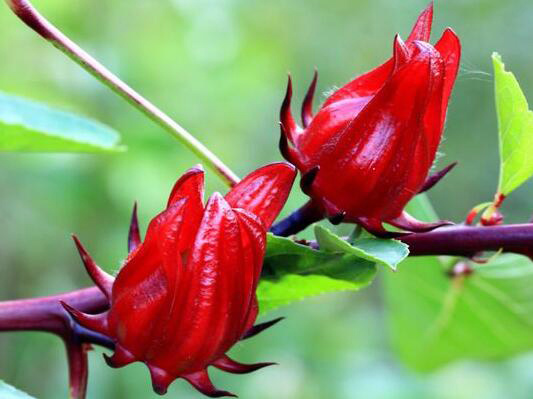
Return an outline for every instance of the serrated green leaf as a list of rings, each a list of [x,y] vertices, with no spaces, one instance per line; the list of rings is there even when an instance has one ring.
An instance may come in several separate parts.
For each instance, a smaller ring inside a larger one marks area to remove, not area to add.
[[[492,56],[495,75],[495,93],[499,130],[501,163],[500,168],[500,177],[498,192],[506,196],[530,178],[533,174],[533,130],[533,112],[529,110],[527,101],[513,73],[506,71],[500,55],[494,52]]]
[[[279,237],[269,234],[267,238],[267,249],[263,269],[263,277],[258,289],[258,296],[261,313],[308,297],[330,292],[352,290],[357,290],[370,284],[376,275],[376,264],[352,254],[311,249],[310,247],[296,243],[289,238]]]
[[[351,244],[334,234],[329,230],[319,225],[315,225],[315,235],[321,249],[330,252],[340,252],[354,255],[358,257],[390,268],[396,271],[397,265],[409,255],[408,245],[396,240],[372,238],[365,238],[357,240]]]
[[[412,257],[406,260],[397,273],[386,273],[384,288],[392,346],[403,361],[413,368],[421,371],[434,369],[453,361],[465,359],[488,360],[504,358],[533,348],[533,264],[528,258],[518,255],[504,254],[484,265],[474,265],[475,270],[472,275],[452,278],[447,273],[451,258],[431,257]],[[410,213],[422,220],[434,220],[436,216],[425,196],[419,196],[407,207]]]
[[[116,131],[100,123],[69,113],[51,108],[42,104],[10,95],[0,93],[0,151],[23,152],[107,152],[122,151],[123,147],[119,145],[120,137]]]
[[[3,399],[36,399],[23,392],[0,380],[0,398]]]

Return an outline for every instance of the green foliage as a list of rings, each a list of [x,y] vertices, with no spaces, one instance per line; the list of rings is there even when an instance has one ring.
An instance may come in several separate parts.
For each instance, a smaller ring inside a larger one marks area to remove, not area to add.
[[[322,249],[329,252],[340,252],[348,254],[353,254],[360,258],[391,268],[392,270],[396,270],[398,264],[406,258],[409,253],[408,246],[401,241],[375,238],[365,238],[357,239],[351,244],[319,225],[315,225],[315,234],[320,247]]]
[[[119,151],[123,148],[119,144],[120,137],[117,132],[99,123],[66,112],[53,109],[45,105],[10,95],[0,93],[0,151],[33,152],[100,152]]]
[[[10,385],[7,384],[1,380],[0,381],[0,398],[5,399],[34,399],[34,398],[23,392],[18,390]]]
[[[261,282],[257,292],[260,304],[260,308],[263,313],[289,303],[325,293],[339,291],[355,291],[367,286],[372,282],[376,274],[376,264],[384,265],[391,268],[395,268],[399,262],[407,256],[408,250],[404,244],[391,240],[371,239],[367,238],[356,241],[353,246],[327,229],[316,225],[315,234],[321,249],[316,251],[308,246],[299,244],[288,238],[278,237],[269,234],[268,239],[267,253],[265,259],[264,268],[266,275]]]
[[[501,165],[498,192],[506,196],[530,178],[533,174],[533,128],[533,112],[529,109],[527,101],[513,73],[506,71],[505,66],[499,54],[495,53],[492,55],[495,77],[495,93],[499,127]]]
[[[386,309],[389,315],[390,330],[393,346],[403,361],[417,370],[430,370],[459,359],[476,359],[483,360],[503,358],[533,348],[533,264],[527,257],[505,254],[484,265],[472,265],[474,273],[468,276],[449,277],[448,269],[457,259],[434,257],[414,257],[405,261],[397,274],[385,276]],[[435,215],[425,197],[419,196],[410,204],[410,211],[420,218],[428,220],[434,219]]]

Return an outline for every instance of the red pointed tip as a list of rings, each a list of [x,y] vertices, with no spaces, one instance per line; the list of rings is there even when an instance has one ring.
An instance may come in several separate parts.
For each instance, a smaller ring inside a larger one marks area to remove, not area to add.
[[[241,340],[245,340],[253,337],[267,329],[273,326],[279,322],[285,319],[284,317],[280,317],[275,319],[255,325],[247,331],[245,333],[241,338]]]
[[[148,365],[149,370],[151,376],[153,389],[157,394],[162,395],[166,394],[168,387],[176,378],[171,375],[165,371],[159,368],[154,366]]]
[[[182,376],[187,381],[200,392],[209,397],[215,398],[222,397],[237,397],[236,395],[230,392],[226,391],[218,390],[212,383],[206,370],[202,370],[197,372]]]
[[[245,374],[250,373],[265,367],[275,365],[278,363],[267,362],[252,364],[243,364],[235,361],[227,356],[225,355],[211,364],[218,369],[231,373],[236,374]]]
[[[134,202],[129,231],[128,238],[128,252],[130,253],[134,251],[141,243],[141,238],[139,228],[137,208],[137,202]]]
[[[115,345],[115,350],[112,356],[108,356],[108,355],[104,353],[103,356],[108,366],[112,368],[119,368],[127,365],[137,361],[133,354],[118,344]]]
[[[294,150],[289,144],[287,133],[282,123],[280,121],[280,133],[279,148],[280,152],[285,160],[286,160],[292,164],[296,161]]]
[[[410,232],[414,232],[419,233],[428,232],[441,227],[449,225],[453,225],[454,223],[449,221],[443,220],[431,223],[421,221],[416,219],[404,211],[400,216],[394,219],[386,221],[390,224],[396,227]]]
[[[286,92],[280,111],[280,121],[287,136],[289,140],[294,144],[295,135],[297,134],[297,127],[291,112],[291,104],[293,91],[292,88],[292,79],[289,73]]]
[[[77,323],[86,328],[102,334],[104,335],[108,335],[107,320],[107,313],[104,313],[96,315],[87,314],[80,311],[72,307],[66,303],[62,301],[59,302],[65,310],[72,316]]]
[[[316,89],[318,77],[318,73],[317,69],[315,69],[312,81],[305,96],[302,106],[301,117],[302,115],[302,123],[304,128],[307,128],[310,124],[313,118],[313,102],[314,96]]]
[[[87,272],[91,278],[108,299],[111,298],[112,286],[115,279],[110,275],[97,266],[96,264],[79,240],[76,235],[72,235],[73,240],[76,246]]]
[[[455,162],[442,169],[442,170],[435,173],[428,177],[419,192],[420,193],[426,192],[432,188],[446,176],[458,163],[459,162]]]
[[[393,49],[394,70],[396,70],[406,63],[409,59],[409,51],[406,45],[398,33],[396,35],[394,40]]]
[[[433,1],[431,1],[426,8],[422,11],[414,25],[412,30],[406,42],[410,43],[417,40],[428,42],[430,37],[432,25],[433,17]]]

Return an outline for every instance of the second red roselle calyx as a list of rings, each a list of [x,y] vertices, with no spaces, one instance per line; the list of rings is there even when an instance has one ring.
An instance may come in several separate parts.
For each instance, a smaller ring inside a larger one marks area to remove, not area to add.
[[[224,197],[215,192],[203,205],[204,173],[201,168],[190,169],[176,183],[170,195],[167,208],[150,222],[145,239],[141,242],[135,212],[130,231],[129,244],[130,254],[115,279],[97,267],[79,241],[75,240],[87,270],[96,284],[109,299],[110,307],[107,312],[96,315],[83,314],[64,303],[65,307],[80,325],[110,338],[115,344],[115,351],[112,357],[106,359],[111,367],[120,367],[136,361],[144,362],[149,368],[155,392],[165,393],[169,384],[177,378],[184,378],[200,391],[210,397],[235,396],[231,393],[215,389],[207,373],[208,366],[239,374],[253,371],[273,363],[242,364],[232,360],[225,354],[237,341],[253,336],[278,320],[254,326],[258,311],[256,291],[262,268],[267,231],[285,203],[296,175],[295,168],[285,162],[265,166],[253,172],[239,183]]]
[[[316,114],[312,116],[312,102],[316,84],[316,74],[303,103],[302,112],[303,129],[296,124],[290,112],[292,89],[290,80],[281,112],[282,135],[280,145],[283,156],[302,172],[302,188],[311,198],[314,205],[333,221],[357,222],[376,234],[385,233],[381,223],[386,222],[408,231],[427,231],[444,223],[425,224],[410,217],[402,210],[412,197],[434,184],[436,179],[428,180],[428,173],[433,164],[441,138],[449,99],[458,71],[461,49],[459,39],[449,27],[434,46],[428,43],[431,30],[433,7],[431,3],[420,15],[409,37],[404,43],[397,34],[394,43],[393,57],[381,66],[358,77],[331,95]]]

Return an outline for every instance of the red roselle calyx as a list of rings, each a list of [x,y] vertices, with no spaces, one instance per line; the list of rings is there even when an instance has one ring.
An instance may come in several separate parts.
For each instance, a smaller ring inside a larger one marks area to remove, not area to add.
[[[459,39],[451,29],[446,29],[441,38],[434,46],[428,43],[431,30],[433,7],[431,3],[420,15],[409,37],[405,42],[397,35],[394,41],[393,57],[382,65],[371,71],[358,77],[331,95],[316,114],[312,116],[312,104],[317,78],[316,74],[303,103],[302,112],[303,129],[295,123],[290,110],[292,87],[290,77],[286,96],[281,109],[281,134],[280,148],[285,158],[296,166],[302,174],[302,188],[324,215],[335,223],[342,221],[357,222],[376,234],[386,233],[382,226],[383,221],[407,231],[429,231],[448,222],[423,223],[412,218],[402,210],[413,196],[428,189],[446,173],[441,173],[428,179],[428,173],[433,163],[442,134],[449,98],[457,75],[461,49]]]
[[[207,373],[207,367],[211,365],[229,372],[245,374],[273,363],[241,364],[224,355],[237,341],[253,336],[278,320],[253,326],[259,311],[255,292],[260,277],[265,249],[266,232],[285,203],[296,175],[295,167],[286,163],[277,163],[260,168],[241,181],[224,197],[215,192],[203,207],[204,173],[201,168],[194,168],[185,173],[174,186],[166,209],[151,221],[144,242],[140,239],[135,211],[130,230],[129,245],[130,253],[116,279],[99,269],[76,238],[76,243],[87,270],[96,284],[110,301],[110,308],[107,312],[96,315],[83,314],[64,303],[66,308],[78,323],[84,327],[109,337],[115,344],[114,355],[105,359],[111,367],[120,367],[139,360],[146,363],[150,371],[154,389],[157,393],[164,394],[169,384],[177,378],[184,378],[201,392],[212,397],[234,395],[215,389]]]

